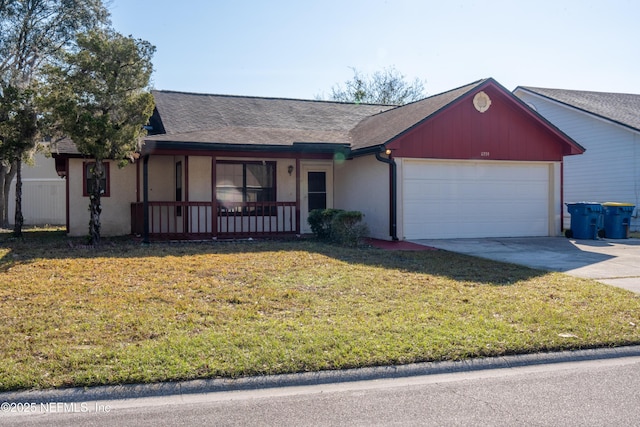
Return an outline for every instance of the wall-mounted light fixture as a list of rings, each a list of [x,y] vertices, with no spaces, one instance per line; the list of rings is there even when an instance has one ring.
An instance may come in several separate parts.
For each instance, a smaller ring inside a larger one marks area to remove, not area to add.
[[[385,150],[385,154],[387,155],[391,155],[392,151],[392,150],[388,148]]]
[[[287,169],[289,175],[291,176],[294,169],[294,166],[293,165],[289,165]]]

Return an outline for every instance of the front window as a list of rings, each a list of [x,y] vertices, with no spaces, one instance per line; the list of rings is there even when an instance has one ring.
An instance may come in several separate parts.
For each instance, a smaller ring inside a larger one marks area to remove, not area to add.
[[[217,199],[222,208],[228,210],[239,207],[235,203],[258,202],[276,202],[275,179],[275,162],[233,162],[219,161],[216,166],[216,189]]]

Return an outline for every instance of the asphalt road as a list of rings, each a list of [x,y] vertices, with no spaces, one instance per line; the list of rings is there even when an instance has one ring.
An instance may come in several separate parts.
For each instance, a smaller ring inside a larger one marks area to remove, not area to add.
[[[178,425],[201,426],[317,426],[330,425],[369,426],[373,425],[504,426],[640,426],[640,356],[526,366],[378,380],[264,389],[76,403],[77,407],[59,405],[44,410],[0,413],[0,424],[16,426],[173,426]]]

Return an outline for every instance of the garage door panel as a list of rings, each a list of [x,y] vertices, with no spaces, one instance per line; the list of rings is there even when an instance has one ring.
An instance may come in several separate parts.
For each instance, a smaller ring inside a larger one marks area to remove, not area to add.
[[[499,224],[505,221],[512,223],[527,223],[534,222],[543,223],[546,231],[547,217],[547,212],[542,209],[523,204],[486,204],[464,205],[455,205],[451,202],[449,208],[444,207],[440,209],[419,208],[412,211],[411,208],[405,217],[407,221],[415,223],[427,223],[432,222],[439,227],[444,223],[449,222],[456,222],[460,224],[473,223],[473,224],[484,223],[494,223]],[[498,212],[501,211],[508,211],[513,218],[506,218]]]
[[[544,236],[548,235],[549,213],[549,196],[548,165],[544,164],[452,163],[411,161],[404,164],[403,173],[404,232],[406,239],[431,238]]]

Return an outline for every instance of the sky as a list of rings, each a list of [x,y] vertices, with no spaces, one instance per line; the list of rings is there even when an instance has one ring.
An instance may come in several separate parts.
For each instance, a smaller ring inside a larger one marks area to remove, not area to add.
[[[154,89],[204,93],[304,99],[329,96],[332,87],[351,79],[354,69],[367,75],[393,66],[408,81],[423,80],[426,95],[435,95],[490,76],[509,90],[524,86],[640,94],[640,2],[636,0],[421,0],[110,0],[113,27],[120,33],[146,40],[155,45],[153,85]]]

